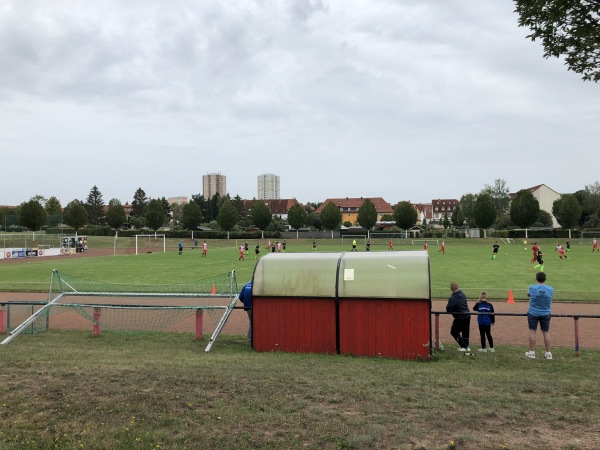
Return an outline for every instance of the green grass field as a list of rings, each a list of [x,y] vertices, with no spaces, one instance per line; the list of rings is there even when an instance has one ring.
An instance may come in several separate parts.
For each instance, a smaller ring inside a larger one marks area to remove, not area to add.
[[[520,348],[503,347],[496,353],[468,357],[452,351],[436,352],[431,363],[337,356],[253,352],[242,336],[223,336],[217,352],[203,353],[205,342],[196,342],[190,334],[172,333],[125,334],[107,333],[98,339],[85,332],[52,332],[22,337],[0,350],[2,369],[0,373],[0,448],[5,450],[40,449],[359,449],[371,448],[394,449],[545,449],[598,449],[600,418],[599,376],[600,351],[587,351],[579,358],[569,349],[556,349],[553,361],[525,359]]]
[[[245,261],[238,261],[237,240],[209,241],[209,258],[200,258],[201,250],[191,250],[189,241],[182,256],[177,255],[177,240],[167,241],[167,253],[74,258],[67,256],[58,260],[46,261],[42,258],[2,264],[0,268],[0,291],[47,291],[52,268],[64,274],[96,281],[148,285],[152,284],[179,283],[203,279],[235,269],[239,285],[251,279],[256,261],[254,257],[254,241],[249,242],[250,252]],[[476,298],[481,290],[486,290],[491,299],[506,299],[511,288],[516,299],[525,299],[528,286],[534,281],[534,272],[530,263],[531,251],[520,244],[502,245],[497,260],[490,260],[493,239],[446,240],[446,254],[438,253],[438,246],[429,246],[430,257],[432,298],[447,298],[450,281],[457,280],[469,298]],[[545,271],[548,275],[548,284],[555,286],[555,301],[600,302],[600,279],[597,275],[600,264],[600,253],[591,254],[591,246],[573,245],[568,260],[560,260],[554,251],[555,241],[539,240],[540,244],[545,253]],[[350,246],[343,247],[340,239],[324,239],[318,241],[318,251],[350,251]],[[312,240],[288,239],[287,252],[310,252]],[[89,241],[90,248],[113,248],[113,239],[93,237]],[[421,250],[422,246],[416,246],[396,240],[394,251]],[[373,251],[387,251],[385,246],[373,246]],[[119,244],[126,245],[127,239],[120,239]],[[264,239],[261,246],[264,255]],[[361,241],[358,249],[363,250]]]
[[[600,443],[599,350],[587,350],[578,357],[570,348],[553,348],[554,360],[524,358],[522,347],[498,346],[497,352],[465,356],[449,346],[446,351],[435,351],[430,362],[325,355],[253,352],[244,336],[222,335],[213,353],[204,353],[208,337],[196,342],[192,333],[129,333],[107,332],[94,339],[88,331],[54,331],[23,336],[0,348],[0,449],[51,449],[344,449],[387,448],[408,449],[526,449],[549,448],[585,449],[600,448]],[[179,257],[175,241],[171,241],[167,253],[31,260],[0,264],[0,288],[5,291],[47,291],[52,268],[74,277],[104,282],[160,286],[204,279],[236,269],[239,286],[251,278],[255,263],[252,241],[247,261],[239,261],[236,241],[209,242],[209,258],[200,258],[201,251],[188,248]],[[457,279],[472,299],[483,288],[494,297],[505,300],[509,288],[522,299],[534,273],[529,262],[532,253],[521,245],[502,245],[497,261],[490,260],[492,240],[448,240],[445,256],[430,246],[432,292],[435,297],[447,298],[449,281]],[[572,249],[569,261],[560,261],[552,251],[555,243],[540,242],[547,255],[546,271],[561,300],[598,301],[600,289],[596,275],[600,256],[579,245]],[[319,240],[318,251],[343,251],[341,240]],[[312,241],[288,240],[288,252],[310,251]],[[110,238],[90,241],[91,248],[113,248]],[[395,242],[395,251],[422,249]],[[373,251],[387,251],[381,245]]]

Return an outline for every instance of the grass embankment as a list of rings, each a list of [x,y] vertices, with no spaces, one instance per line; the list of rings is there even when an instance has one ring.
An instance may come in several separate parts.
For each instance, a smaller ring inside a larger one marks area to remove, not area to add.
[[[3,263],[0,267],[0,291],[32,291],[47,292],[51,270],[56,269],[66,274],[97,281],[146,285],[183,282],[204,279],[236,269],[238,282],[242,283],[251,279],[256,260],[254,254],[255,241],[249,241],[250,251],[245,261],[239,261],[237,247],[242,241],[230,240],[208,241],[209,247],[208,258],[200,258],[201,250],[192,250],[193,242],[188,240],[182,256],[177,255],[177,240],[167,240],[167,253],[154,253],[138,255],[122,255],[99,257],[66,257],[48,262],[41,258]],[[447,298],[450,281],[457,280],[469,298],[476,298],[481,290],[487,291],[490,298],[505,300],[511,288],[516,299],[526,299],[527,288],[534,280],[534,273],[530,263],[531,251],[521,244],[502,245],[497,260],[490,260],[493,239],[446,239],[446,254],[438,253],[439,247],[433,245],[429,247],[432,293],[433,298]],[[553,250],[556,242],[548,240],[539,240],[540,244],[545,252],[545,270],[548,275],[548,283],[555,287],[555,301],[572,301],[595,302],[600,301],[600,279],[597,275],[600,263],[600,253],[591,254],[591,247],[573,244],[568,260],[560,260]],[[340,239],[323,239],[318,241],[318,251],[349,251],[348,245],[343,245]],[[287,253],[311,251],[312,240],[298,239],[287,239]],[[112,248],[114,242],[111,238],[89,237],[90,248]],[[408,241],[395,240],[394,251],[421,250],[422,245],[414,246]],[[132,247],[129,237],[116,240],[121,250]],[[385,245],[373,245],[373,251],[387,252]],[[260,241],[263,255],[265,251],[266,239]],[[359,241],[359,250],[364,252],[364,241]]]
[[[572,351],[556,349],[553,361],[524,359],[522,348],[499,348],[495,354],[461,355],[452,350],[436,353],[430,363],[334,356],[253,352],[242,337],[223,336],[209,355],[202,351],[205,345],[184,334],[105,334],[100,338],[92,338],[88,332],[52,332],[31,336],[21,336],[0,350],[3,368],[0,374],[0,449],[118,449],[265,448],[277,449],[448,448],[560,448],[583,449],[599,447],[600,407],[598,368],[600,364],[600,351],[589,351],[577,358]]]

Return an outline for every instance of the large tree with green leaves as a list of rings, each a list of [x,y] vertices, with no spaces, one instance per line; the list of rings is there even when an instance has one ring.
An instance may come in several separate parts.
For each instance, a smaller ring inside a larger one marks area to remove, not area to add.
[[[85,207],[88,214],[88,220],[90,224],[94,225],[98,225],[102,223],[104,218],[104,206],[103,196],[95,184],[91,189],[88,195],[85,203]]]
[[[582,212],[582,208],[574,195],[570,194],[566,194],[553,202],[552,213],[555,217],[557,221],[563,228],[570,229],[578,225]]]
[[[244,201],[238,194],[232,199],[232,203],[236,209],[238,213],[239,218],[241,219],[245,218],[248,214],[248,212],[245,208],[244,205]]]
[[[457,205],[454,209],[451,216],[451,223],[456,227],[461,227],[463,226],[464,218],[464,214],[463,216],[461,205]]]
[[[474,207],[476,199],[476,194],[464,194],[460,200],[460,204],[463,220],[463,222],[466,221],[466,225],[470,227],[476,226],[474,219]]]
[[[394,218],[398,227],[402,229],[408,230],[415,225],[418,219],[418,214],[415,208],[408,202],[403,202],[397,203],[397,205],[394,209]]]
[[[288,218],[287,216],[288,223],[291,227],[297,230],[307,224],[308,214],[306,210],[303,206],[296,202],[288,211]]]
[[[263,201],[259,200],[253,203],[250,215],[253,225],[263,231],[267,228],[272,221],[273,217],[269,208]]]
[[[480,194],[488,194],[493,201],[496,211],[496,216],[506,213],[508,209],[510,201],[509,194],[510,192],[506,181],[502,179],[495,179],[494,185],[488,185],[486,184]]]
[[[360,226],[366,230],[370,230],[374,227],[377,222],[377,211],[375,206],[371,200],[368,198],[363,201],[358,210],[357,220]]]
[[[88,223],[88,216],[87,211],[83,203],[79,200],[73,200],[64,208],[63,213],[63,219],[64,223],[73,228],[76,232]]]
[[[228,232],[228,239],[229,237],[229,233],[237,223],[239,219],[239,216],[235,207],[232,203],[229,198],[225,198],[219,210],[216,220],[219,225],[221,229]]]
[[[172,210],[171,206],[166,198],[164,196],[160,199],[161,205],[162,203],[164,213],[166,217],[171,217]]]
[[[530,28],[531,32],[527,37],[533,41],[541,40],[544,50],[543,56],[547,59],[564,55],[567,68],[583,76],[583,80],[596,82],[600,81],[600,0],[515,0],[516,11],[519,15],[519,26]]]
[[[62,221],[62,206],[59,201],[55,196],[51,196],[45,203],[44,208],[47,213],[46,225],[50,227],[57,227]]]
[[[189,230],[196,230],[202,222],[202,212],[200,206],[195,202],[190,202],[183,205],[182,210],[182,222],[184,229]]]
[[[330,201],[325,206],[321,212],[320,217],[323,228],[327,230],[334,230],[341,224],[342,220],[342,215],[338,207],[335,203]]]
[[[497,205],[492,197],[486,193],[478,194],[473,210],[475,223],[480,228],[486,229],[492,226],[496,220],[497,214]]]
[[[107,210],[106,219],[107,224],[112,228],[118,229],[126,223],[127,219],[126,214],[124,208],[119,200],[113,197],[109,202]]]
[[[598,215],[600,208],[600,184],[597,180],[594,184],[585,186],[585,189],[578,191],[573,194],[575,196],[582,208],[582,213],[579,224],[583,227],[595,227],[595,223],[597,222]]]
[[[62,207],[60,201],[55,196],[51,196],[46,202],[44,206],[44,208],[46,211],[48,215],[61,215],[62,213]]]
[[[131,203],[132,208],[131,215],[134,217],[144,217],[145,215],[146,208],[148,204],[148,199],[144,190],[140,186],[134,194],[132,204]]]
[[[538,200],[535,198],[530,190],[525,189],[517,192],[516,196],[512,201],[510,208],[510,217],[513,223],[522,228],[528,228],[536,222],[538,218],[540,209]]]
[[[145,217],[147,226],[155,232],[164,225],[167,216],[164,211],[164,205],[162,201],[157,199],[150,200],[146,209]]]
[[[38,231],[46,222],[47,214],[41,203],[36,199],[32,199],[27,202],[23,203],[20,208],[20,225],[26,227],[33,231]]]
[[[486,229],[492,226],[496,219],[497,215],[497,205],[489,194],[483,193],[478,195],[473,210],[475,223],[480,228],[484,229],[484,237],[486,237]]]
[[[544,210],[540,209],[538,217],[536,221],[533,226],[543,227],[548,228],[552,228],[554,223],[552,214]]]

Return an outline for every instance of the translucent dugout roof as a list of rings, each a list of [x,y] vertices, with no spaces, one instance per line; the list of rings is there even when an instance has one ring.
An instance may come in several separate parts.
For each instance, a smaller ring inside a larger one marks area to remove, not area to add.
[[[429,257],[427,251],[399,251],[395,252],[375,252],[345,253],[341,260],[338,294],[340,298],[386,298],[409,299],[430,299],[430,288]]]
[[[288,254],[272,253],[260,258],[254,273],[253,296],[280,297],[326,297],[335,298],[337,281],[339,298],[386,298],[409,299],[430,299],[429,255],[424,251],[402,251],[398,252],[292,253]]]
[[[253,283],[253,296],[286,297],[328,297],[335,298],[336,288],[336,273],[340,253],[318,253],[270,253],[261,258],[255,268]]]

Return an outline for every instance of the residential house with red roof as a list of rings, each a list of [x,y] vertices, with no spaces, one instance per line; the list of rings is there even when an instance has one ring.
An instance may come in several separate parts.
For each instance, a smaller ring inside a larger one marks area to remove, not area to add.
[[[288,214],[289,209],[296,204],[300,203],[294,198],[291,199],[276,199],[254,200],[243,200],[243,205],[244,209],[250,211],[254,203],[259,201],[264,203],[269,209],[272,215],[277,216],[283,220],[287,220]]]
[[[342,215],[342,223],[349,222],[354,225],[358,225],[358,210],[366,199],[362,197],[358,198],[351,198],[348,197],[344,198],[327,198],[316,211],[316,212],[320,214],[328,203],[333,202],[339,209]],[[386,214],[393,214],[393,207],[381,197],[368,198],[374,204],[377,214],[377,221],[381,221],[381,217]]]
[[[449,220],[451,218],[452,214],[456,208],[460,203],[458,199],[438,199],[436,200],[432,200],[432,221],[439,223],[443,220],[444,215],[447,214]]]

